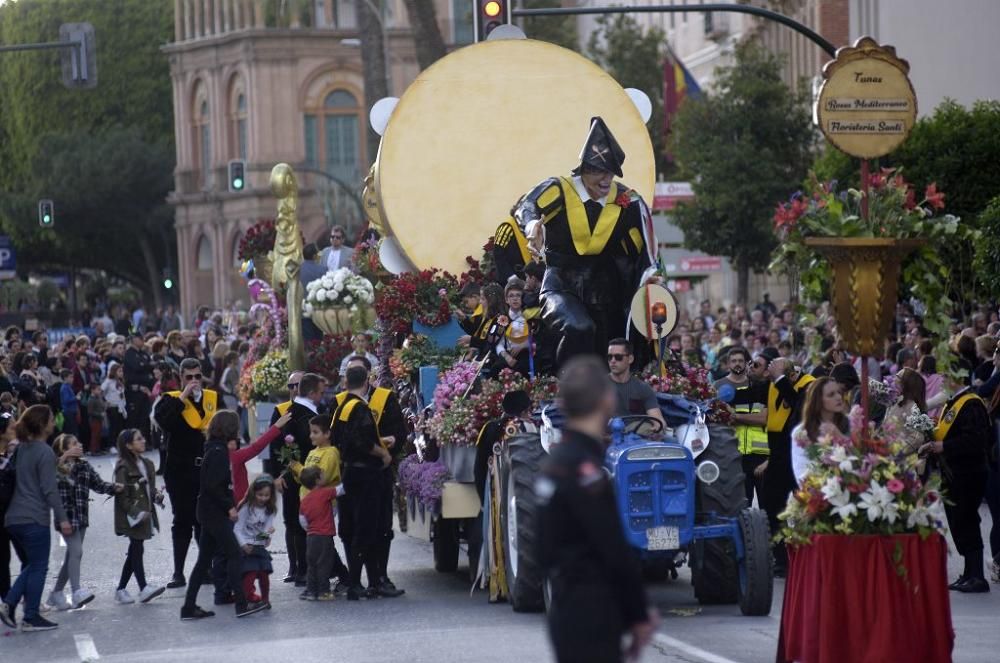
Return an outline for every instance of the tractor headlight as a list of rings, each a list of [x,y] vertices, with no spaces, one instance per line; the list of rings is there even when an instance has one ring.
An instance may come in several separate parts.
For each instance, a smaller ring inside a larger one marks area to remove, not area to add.
[[[654,446],[650,447],[640,448],[627,451],[625,457],[626,461],[649,461],[678,460],[686,458],[685,450],[681,447],[665,446]]]
[[[720,473],[720,468],[715,462],[707,460],[699,464],[696,469],[696,474],[699,480],[706,484],[711,484],[718,480]]]

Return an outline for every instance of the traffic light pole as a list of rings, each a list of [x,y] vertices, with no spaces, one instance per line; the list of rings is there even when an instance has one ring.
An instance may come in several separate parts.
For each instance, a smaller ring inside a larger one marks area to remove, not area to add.
[[[63,56],[63,84],[69,88],[93,88],[97,81],[97,72],[95,54],[95,41],[93,25],[86,23],[65,23],[60,26],[60,41],[0,46],[0,53],[42,50],[61,50],[70,49],[69,61]]]
[[[768,9],[747,5],[727,3],[709,3],[696,5],[615,6],[607,7],[561,7],[530,9],[514,9],[511,14],[517,18],[545,16],[561,16],[605,14],[696,12],[702,13],[721,12],[744,13],[771,20],[786,26],[808,38],[826,52],[830,57],[835,57],[836,47],[809,27],[791,18]]]

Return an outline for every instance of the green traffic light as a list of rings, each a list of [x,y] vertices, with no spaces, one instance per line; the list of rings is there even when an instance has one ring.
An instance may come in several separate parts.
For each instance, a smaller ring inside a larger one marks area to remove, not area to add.
[[[233,188],[238,190],[243,188],[243,179],[238,177],[233,180]]]
[[[43,217],[43,222],[47,225],[51,223],[51,215],[47,214],[46,213]]]
[[[163,286],[164,284],[165,289],[171,289],[173,286],[173,282],[171,279],[167,278],[168,279],[164,279]]]

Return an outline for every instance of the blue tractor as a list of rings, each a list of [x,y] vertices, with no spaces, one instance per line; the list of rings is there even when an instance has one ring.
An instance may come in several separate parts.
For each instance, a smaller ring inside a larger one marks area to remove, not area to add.
[[[676,576],[677,566],[689,563],[696,600],[704,604],[738,603],[743,615],[767,615],[771,610],[773,587],[773,562],[770,550],[768,521],[762,510],[747,508],[740,454],[731,428],[705,424],[706,403],[695,403],[675,396],[660,395],[660,407],[669,428],[666,432],[658,419],[644,416],[627,417],[611,421],[612,442],[607,451],[605,467],[613,481],[625,535],[642,561],[648,576]],[[509,597],[515,610],[535,610],[544,607],[544,579],[534,551],[536,538],[534,480],[550,444],[557,443],[558,413],[543,412],[543,435],[516,435],[500,444],[497,453],[503,503],[500,510]]]

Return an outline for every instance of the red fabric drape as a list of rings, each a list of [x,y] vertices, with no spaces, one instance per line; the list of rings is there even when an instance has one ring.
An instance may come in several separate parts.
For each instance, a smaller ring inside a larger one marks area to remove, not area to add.
[[[942,536],[933,535],[924,540],[914,534],[890,536],[852,536],[830,535],[814,536],[812,545],[789,548],[789,565],[776,661],[780,663],[886,663],[902,661],[909,663],[936,663],[950,661],[954,639],[947,582],[947,545]],[[907,569],[904,577],[899,576],[899,566]]]

